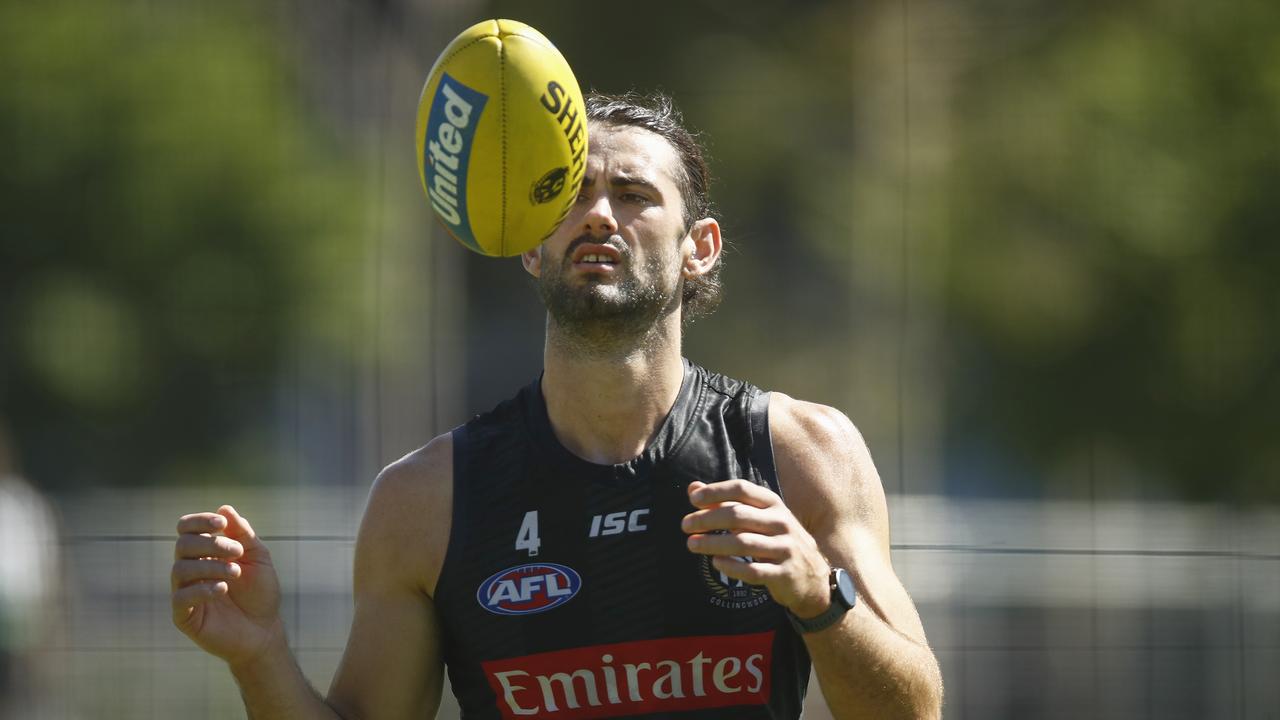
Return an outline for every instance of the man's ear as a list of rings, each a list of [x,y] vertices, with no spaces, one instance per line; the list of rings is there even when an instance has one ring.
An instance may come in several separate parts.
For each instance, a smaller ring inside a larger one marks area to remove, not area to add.
[[[683,242],[684,253],[683,276],[687,278],[703,275],[715,267],[723,248],[720,227],[715,218],[705,218],[694,223]]]
[[[541,265],[541,245],[540,245],[521,254],[522,263],[526,271],[531,275],[536,278],[540,277]]]

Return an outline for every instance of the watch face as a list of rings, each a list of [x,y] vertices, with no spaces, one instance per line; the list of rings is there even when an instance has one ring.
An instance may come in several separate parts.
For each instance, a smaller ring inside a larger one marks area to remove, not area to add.
[[[856,589],[851,575],[843,569],[837,568],[835,572],[836,578],[836,589],[847,607],[852,608],[856,600]]]

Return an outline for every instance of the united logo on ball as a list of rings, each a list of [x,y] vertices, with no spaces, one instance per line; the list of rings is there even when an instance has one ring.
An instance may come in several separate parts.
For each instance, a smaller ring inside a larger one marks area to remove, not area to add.
[[[416,133],[417,157],[421,183],[433,212],[449,234],[468,249],[490,256],[513,256],[537,246],[554,231],[572,208],[583,178],[587,148],[585,108],[580,88],[566,60],[549,40],[531,26],[512,20],[486,20],[463,31],[444,49],[429,73],[419,103]]]
[[[477,245],[468,215],[466,188],[475,128],[489,98],[457,81],[445,73],[441,78],[432,105],[426,133],[425,173],[424,184],[432,206],[441,220],[461,242],[469,246]]]

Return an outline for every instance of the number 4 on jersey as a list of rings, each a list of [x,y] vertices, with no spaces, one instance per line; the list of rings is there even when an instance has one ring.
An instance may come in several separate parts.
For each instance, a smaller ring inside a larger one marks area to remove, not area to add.
[[[538,527],[538,512],[535,510],[526,512],[514,545],[516,550],[527,550],[530,557],[537,556],[541,544]]]

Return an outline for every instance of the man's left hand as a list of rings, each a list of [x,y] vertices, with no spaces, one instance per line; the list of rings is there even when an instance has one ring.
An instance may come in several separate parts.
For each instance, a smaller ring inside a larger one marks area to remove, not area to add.
[[[711,556],[714,567],[725,575],[753,585],[765,586],[775,601],[791,610],[798,617],[808,619],[819,615],[830,606],[829,566],[812,535],[803,527],[775,492],[745,480],[737,479],[709,484],[696,481],[687,487],[691,503],[699,509],[683,517],[682,529],[690,535],[687,544],[692,552]]]

